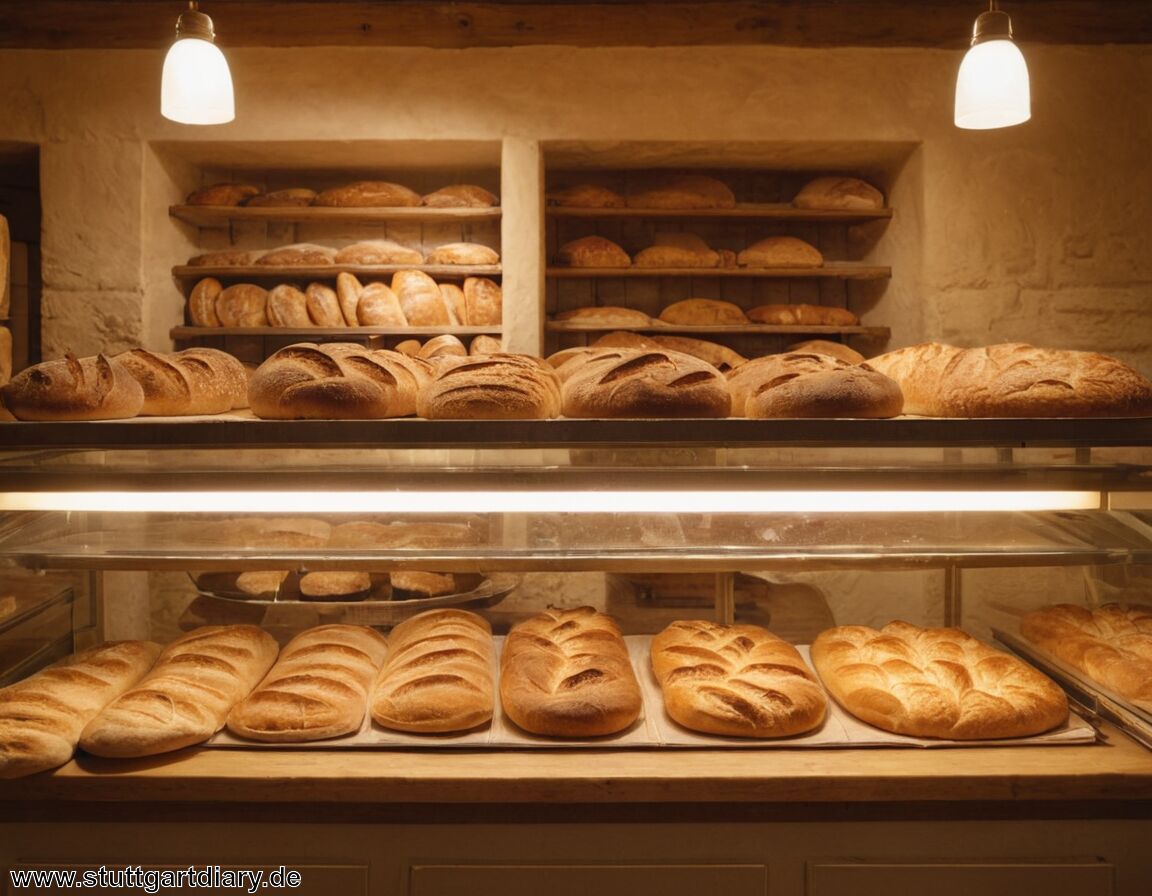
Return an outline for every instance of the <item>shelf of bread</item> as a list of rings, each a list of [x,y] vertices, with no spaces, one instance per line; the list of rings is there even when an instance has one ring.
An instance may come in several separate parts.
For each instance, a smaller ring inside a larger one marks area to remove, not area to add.
[[[596,324],[579,321],[546,321],[545,328],[548,332],[563,333],[594,333],[627,330],[637,332],[668,333],[686,333],[706,335],[731,335],[742,334],[779,335],[798,334],[854,335],[886,341],[890,335],[890,329],[886,327],[862,326],[738,324],[734,325],[702,325],[672,324],[653,319],[649,325]]]
[[[501,336],[503,326],[496,324],[487,326],[472,326],[450,325],[392,327],[370,326],[342,327],[320,327],[298,328],[269,326],[249,327],[209,327],[183,326],[173,327],[168,333],[173,340],[192,340],[208,337],[231,336],[274,336],[307,341],[323,340],[328,341],[342,337],[383,336],[402,336],[407,337],[449,335],[460,337],[482,335]]]
[[[728,267],[661,268],[632,266],[607,268],[549,265],[546,270],[546,277],[559,279],[628,278],[738,278],[785,279],[883,280],[891,278],[892,270],[890,266],[840,262],[827,264],[817,267],[782,267],[778,268]]]
[[[258,207],[236,206],[202,206],[181,204],[171,206],[168,211],[171,217],[200,228],[223,228],[233,224],[272,223],[317,224],[380,224],[395,223],[448,224],[499,221],[503,211],[498,207],[444,208],[420,207],[371,208],[355,207]]]
[[[454,280],[475,276],[501,276],[502,265],[431,265],[397,264],[393,265],[348,265],[280,266],[266,265],[222,266],[179,265],[172,267],[172,274],[176,279],[188,281],[208,277],[230,279],[294,281],[300,279],[333,279],[340,273],[345,272],[361,277],[385,277],[404,271],[419,270],[435,278]]]
[[[698,209],[642,208],[591,208],[567,207],[551,205],[546,208],[546,215],[550,218],[597,220],[643,219],[650,220],[686,220],[701,219],[724,220],[773,220],[815,223],[852,223],[891,218],[894,214],[892,208],[858,209],[805,209],[782,203],[737,203],[734,207]]]

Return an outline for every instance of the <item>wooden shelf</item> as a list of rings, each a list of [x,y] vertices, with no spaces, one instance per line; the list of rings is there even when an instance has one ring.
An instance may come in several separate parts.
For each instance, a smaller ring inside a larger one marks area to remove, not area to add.
[[[378,327],[374,326],[293,328],[269,326],[265,327],[208,327],[180,326],[170,329],[170,337],[177,341],[207,337],[238,336],[270,336],[299,338],[305,340],[317,338],[376,336],[433,336],[445,334],[458,336],[493,335],[502,335],[502,326],[497,324],[492,326],[442,326]]]
[[[169,208],[170,216],[186,223],[203,228],[225,228],[231,224],[252,223],[277,223],[338,224],[365,223],[384,224],[390,222],[421,223],[462,223],[499,221],[502,213],[501,208],[429,208],[425,207],[367,208],[323,207],[267,208],[174,205]]]
[[[813,210],[796,208],[787,204],[764,204],[742,203],[733,208],[723,209],[695,209],[577,208],[550,206],[546,207],[546,215],[550,218],[589,219],[709,219],[732,220],[776,220],[821,223],[856,223],[881,219],[889,219],[894,215],[891,208],[868,210]]]
[[[548,266],[546,272],[547,277],[561,279],[640,278],[729,278],[874,280],[891,278],[891,267],[850,263],[833,263],[814,268],[758,268],[742,267],[710,268],[648,268],[644,267],[610,268],[589,268],[558,266]]]
[[[365,277],[380,276],[390,276],[398,271],[421,270],[434,278],[461,279],[472,276],[500,277],[502,270],[500,265],[409,265],[332,265],[310,266],[274,266],[266,265],[218,266],[177,265],[172,268],[173,277],[182,280],[210,277],[232,280],[267,280],[286,281],[310,279],[333,279],[342,271]]]
[[[612,332],[621,330],[644,333],[667,334],[677,333],[718,335],[755,334],[817,334],[858,335],[876,339],[887,339],[890,335],[890,329],[886,327],[863,326],[777,325],[754,324],[736,325],[676,325],[654,320],[651,324],[644,326],[597,325],[559,321],[546,321],[545,331],[559,333],[587,333]]]

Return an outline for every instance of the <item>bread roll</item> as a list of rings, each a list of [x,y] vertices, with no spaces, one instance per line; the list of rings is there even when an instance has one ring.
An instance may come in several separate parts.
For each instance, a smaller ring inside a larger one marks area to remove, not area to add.
[[[335,290],[325,284],[313,282],[308,285],[305,292],[308,315],[313,324],[318,327],[338,328],[344,326],[344,317]]]
[[[311,206],[316,196],[316,191],[308,188],[285,188],[260,194],[247,199],[243,204],[248,207],[290,208]]]
[[[338,251],[335,256],[335,263],[341,265],[381,265],[420,264],[424,261],[422,254],[418,251],[391,240],[380,239],[363,241],[352,244]]]
[[[264,419],[332,419],[385,418],[406,416],[415,412],[416,396],[428,374],[425,363],[398,353],[384,350],[372,351],[357,345],[338,343],[319,345],[300,343],[277,351],[256,370],[249,385],[249,399],[253,413]]]
[[[205,278],[198,281],[190,292],[188,302],[188,315],[191,325],[199,327],[218,327],[222,326],[215,307],[218,296],[223,289],[221,282],[214,278]]]
[[[336,250],[328,247],[310,243],[299,243],[279,247],[262,254],[256,259],[255,264],[261,266],[308,267],[334,265],[336,256]]]
[[[214,267],[241,267],[253,265],[264,253],[258,250],[220,250],[201,254],[190,258],[187,262],[189,266]]]
[[[897,384],[866,365],[851,365],[827,355],[816,353],[786,353],[764,356],[750,361],[728,373],[728,383],[732,396],[733,415],[760,419],[778,417],[824,417],[885,418],[900,415],[904,401]]]
[[[656,233],[653,238],[653,244],[637,253],[632,261],[636,267],[664,268],[713,268],[720,265],[720,255],[710,248],[702,238],[693,233]]]
[[[883,354],[869,360],[868,365],[897,381],[905,396],[905,413],[942,417],[1136,417],[1152,415],[1152,383],[1134,369],[1115,359],[1098,353],[1040,348],[1020,343],[1008,343],[979,348],[964,349],[938,343],[927,343]]]
[[[593,349],[585,360],[572,362],[574,370],[562,378],[562,412],[566,417],[585,418],[712,418],[729,416],[730,397],[724,378],[715,368],[695,357],[671,351],[649,351],[634,349]]]
[[[302,631],[284,647],[276,663],[254,691],[232,709],[227,718],[227,727],[233,734],[262,742],[307,742],[337,737],[359,731],[365,715],[369,690],[386,652],[386,639],[370,627],[350,625],[324,625]]]
[[[755,625],[726,625],[700,620],[674,622],[653,638],[650,651],[652,667],[663,693],[665,707],[672,720],[691,730],[727,736],[758,738],[784,737],[810,731],[822,725],[827,709],[827,697],[795,647],[768,631]]]
[[[442,294],[434,280],[422,271],[408,270],[396,272],[392,278],[391,289],[398,297],[404,316],[410,326],[448,326],[451,322],[451,314]]]
[[[503,352],[502,345],[500,338],[498,338],[482,334],[473,338],[468,347],[468,354],[471,356],[480,356]]]
[[[711,209],[734,208],[736,204],[735,196],[730,188],[720,180],[706,175],[690,174],[663,178],[654,185],[630,192],[627,198],[627,207],[645,209]]]
[[[642,703],[639,686],[622,635],[614,620],[588,606],[570,610],[548,610],[513,627],[505,640],[500,665],[500,694],[503,711],[518,727],[536,735],[584,738],[611,735],[630,727],[639,717]]]
[[[445,361],[430,384],[419,394],[418,415],[432,419],[545,419],[558,416],[560,408],[559,385],[551,368],[540,359],[525,355],[507,354],[493,354],[480,357]]]
[[[246,376],[241,362],[224,352],[209,348],[196,348],[177,353],[165,354],[136,349],[117,355],[114,359],[140,384],[144,398],[138,416],[180,416],[221,413],[246,405]]]
[[[0,779],[16,778],[57,767],[71,760],[84,726],[112,701],[138,682],[150,669],[162,649],[159,645],[141,640],[109,643],[79,652],[44,669],[21,681],[0,690]]]
[[[424,195],[422,199],[423,205],[434,208],[479,208],[494,207],[499,205],[499,198],[484,188],[476,185],[464,184],[457,184],[443,187],[433,192]]]
[[[338,300],[345,325],[352,327],[362,324],[358,317],[358,303],[363,288],[360,282],[353,274],[346,272],[341,272],[337,275],[336,286]]]
[[[592,184],[579,184],[548,192],[547,197],[548,204],[563,207],[600,209],[607,208],[624,208],[626,204],[624,198],[616,192],[606,187]]]
[[[222,728],[231,709],[250,692],[272,666],[279,649],[274,638],[252,625],[206,626],[178,638],[166,647],[147,677],[107,706],[85,728],[80,739],[81,748],[94,755],[113,758],[155,755],[204,742]]]
[[[488,723],[494,711],[493,653],[491,628],[485,620],[473,613],[454,609],[438,609],[416,615],[396,626],[388,636],[388,657],[376,680],[370,703],[372,719],[382,727],[408,732],[441,734],[467,730]]]
[[[786,347],[786,352],[811,353],[824,354],[838,359],[850,364],[857,364],[862,363],[866,360],[865,356],[845,344],[819,339],[799,341]]]
[[[268,293],[266,303],[266,314],[270,325],[274,327],[295,328],[309,328],[316,326],[309,314],[307,295],[291,284],[281,284],[271,289]]]
[[[322,570],[305,573],[300,579],[299,586],[301,600],[312,601],[352,601],[361,600],[369,596],[373,587],[371,577],[367,572],[357,571]]]
[[[459,322],[470,326],[490,326],[502,324],[502,289],[500,285],[485,277],[469,277],[464,280],[463,289],[465,316]]]
[[[1066,723],[1069,708],[1063,691],[1044,675],[1013,656],[993,648],[956,628],[922,628],[897,620],[878,630],[862,626],[842,626],[821,632],[812,644],[810,656],[823,684],[838,703],[858,718],[884,730],[909,736],[961,740],[1032,736]]]
[[[634,309],[618,306],[593,306],[567,310],[557,313],[553,319],[571,324],[598,328],[621,327],[649,327],[653,321],[647,314]]]
[[[662,310],[658,319],[667,323],[694,326],[721,325],[742,325],[748,323],[748,319],[743,310],[736,304],[721,300],[698,298],[692,298],[673,303]]]
[[[815,247],[798,238],[789,236],[771,236],[754,243],[737,254],[737,265],[745,267],[768,268],[811,268],[820,267],[823,263],[823,256]]]
[[[312,204],[318,206],[341,207],[418,207],[423,200],[419,194],[402,185],[384,181],[360,181],[325,190],[318,194]]]
[[[424,260],[429,265],[495,265],[499,263],[500,257],[499,253],[490,247],[475,243],[461,242],[443,244],[428,253]]]
[[[359,324],[366,326],[395,327],[406,327],[409,323],[400,304],[400,300],[390,287],[383,283],[375,282],[366,285],[358,294],[356,309]]]
[[[843,176],[826,176],[814,179],[804,186],[793,199],[792,203],[796,208],[838,210],[867,210],[883,208],[884,198],[878,189],[858,178]]]
[[[15,375],[0,391],[4,406],[19,420],[45,421],[121,419],[137,416],[143,406],[144,395],[140,385],[121,364],[103,355],[79,359],[68,353],[65,358],[36,364]]]
[[[557,251],[557,264],[577,267],[600,268],[622,268],[631,266],[631,260],[627,253],[617,244],[601,236],[587,236],[566,243]]]
[[[215,311],[223,327],[260,327],[269,325],[266,310],[267,290],[255,284],[241,283],[226,287],[216,296]]]
[[[238,183],[217,183],[196,189],[186,197],[185,204],[195,206],[237,206],[260,194],[261,190],[254,185]]]
[[[839,326],[855,326],[859,324],[859,318],[852,312],[846,309],[832,306],[801,304],[771,304],[758,306],[749,310],[747,314],[748,319],[757,323],[773,325]]]

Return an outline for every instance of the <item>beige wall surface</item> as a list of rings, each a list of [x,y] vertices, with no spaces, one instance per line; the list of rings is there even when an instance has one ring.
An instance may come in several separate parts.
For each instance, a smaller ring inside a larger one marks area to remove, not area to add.
[[[861,171],[878,170],[897,215],[873,254],[895,272],[865,321],[892,327],[892,348],[932,337],[967,344],[1012,340],[1108,351],[1152,374],[1152,115],[1152,47],[1025,46],[1033,83],[1033,120],[1021,127],[991,132],[960,132],[951,123],[951,95],[960,51],[755,48],[586,49],[536,48],[477,50],[365,49],[248,49],[229,52],[237,93],[237,121],[224,127],[196,128],[167,123],[158,113],[162,51],[7,51],[0,55],[0,90],[5,98],[0,141],[39,143],[42,157],[45,357],[138,345],[167,349],[167,329],[180,320],[180,298],[168,272],[191,240],[165,213],[196,173],[196,143],[306,142],[311,166],[346,165],[359,141],[514,141],[504,155],[506,180],[511,159],[529,170],[534,147],[582,140],[617,159],[628,141],[684,141],[694,148],[675,160],[687,166],[732,155],[782,167],[824,169],[859,155]],[[539,232],[510,240],[505,226],[504,260],[538,252]],[[538,216],[516,214],[525,228],[538,227]],[[539,314],[524,314],[526,326],[538,326]]]

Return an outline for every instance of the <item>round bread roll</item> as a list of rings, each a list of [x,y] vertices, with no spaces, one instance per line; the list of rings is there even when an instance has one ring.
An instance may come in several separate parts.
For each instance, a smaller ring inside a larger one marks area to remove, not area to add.
[[[338,251],[335,256],[335,263],[342,265],[380,265],[421,264],[423,260],[421,253],[394,241],[381,239],[363,241],[352,244]]]
[[[479,208],[494,207],[499,205],[499,198],[489,191],[480,186],[467,184],[457,184],[443,187],[424,196],[422,200],[424,206],[435,208]]]
[[[738,265],[744,267],[771,268],[803,268],[820,267],[823,263],[823,256],[816,248],[803,240],[789,236],[770,236],[755,243],[738,253],[737,260]]]
[[[499,253],[490,247],[480,244],[465,242],[456,242],[441,245],[427,254],[424,262],[431,265],[495,265],[499,263],[500,257]]]
[[[201,206],[237,206],[262,192],[259,188],[251,184],[235,183],[228,182],[209,185],[195,190],[186,197],[185,201],[186,205]]]
[[[618,245],[610,240],[599,236],[587,236],[566,243],[558,250],[556,259],[558,264],[576,267],[601,268],[622,268],[631,266],[631,260],[627,253]]]
[[[266,312],[270,325],[274,327],[297,328],[308,328],[316,326],[309,315],[307,295],[291,284],[281,284],[268,291],[266,306]]]
[[[735,196],[730,188],[720,180],[706,175],[691,174],[662,179],[655,185],[629,193],[626,200],[628,207],[643,209],[709,209],[734,208],[736,204]]]
[[[814,179],[804,186],[794,198],[792,203],[796,208],[830,210],[870,210],[883,208],[884,199],[882,193],[874,187],[859,178],[844,176],[826,176]]]
[[[851,365],[830,356],[814,353],[787,353],[753,359],[729,373],[728,382],[733,399],[733,414],[756,419],[777,418],[885,418],[897,416],[902,412],[903,398],[898,385],[892,380],[864,365]]]
[[[432,382],[420,393],[418,404],[418,415],[431,419],[547,419],[558,415],[560,406],[559,385],[554,372],[544,361],[528,355],[492,354],[476,358],[449,359],[443,363]]]
[[[637,253],[632,261],[636,267],[662,268],[714,268],[720,265],[720,255],[709,247],[700,236],[690,233],[656,233],[653,238],[653,244]]]
[[[786,351],[788,352],[824,354],[838,359],[850,364],[860,364],[866,360],[865,356],[850,347],[840,343],[819,339],[806,340],[787,346]]]
[[[619,327],[646,327],[652,325],[652,319],[646,314],[634,309],[618,306],[594,306],[566,310],[556,314],[554,320],[574,325],[592,328]]]
[[[741,325],[749,322],[745,312],[737,305],[728,301],[700,298],[692,298],[673,303],[662,310],[658,319],[670,324],[699,326],[706,325]]]
[[[144,393],[139,383],[123,365],[102,354],[81,359],[69,354],[65,358],[36,364],[18,373],[0,389],[3,404],[19,420],[46,421],[119,419],[137,416],[144,404]]]
[[[188,301],[188,311],[191,325],[201,327],[218,327],[222,325],[216,311],[216,300],[223,288],[219,280],[208,277],[197,282],[190,293]]]
[[[247,207],[290,208],[311,206],[316,196],[316,191],[308,188],[284,188],[254,196],[248,199],[243,203]]]
[[[326,190],[318,194],[312,203],[317,206],[336,207],[416,207],[421,205],[422,197],[411,189],[399,184],[383,181],[360,181]]]
[[[847,309],[831,306],[801,304],[771,304],[758,306],[746,312],[749,320],[759,323],[774,325],[839,326],[855,326],[859,324],[859,317]]]
[[[264,288],[254,284],[241,283],[232,285],[222,290],[216,298],[215,308],[218,317],[223,327],[265,327],[269,324],[266,312],[267,292]]]
[[[624,198],[616,192],[606,187],[593,184],[578,184],[547,193],[547,200],[548,204],[561,207],[599,209],[610,208],[624,208],[626,204]]]

